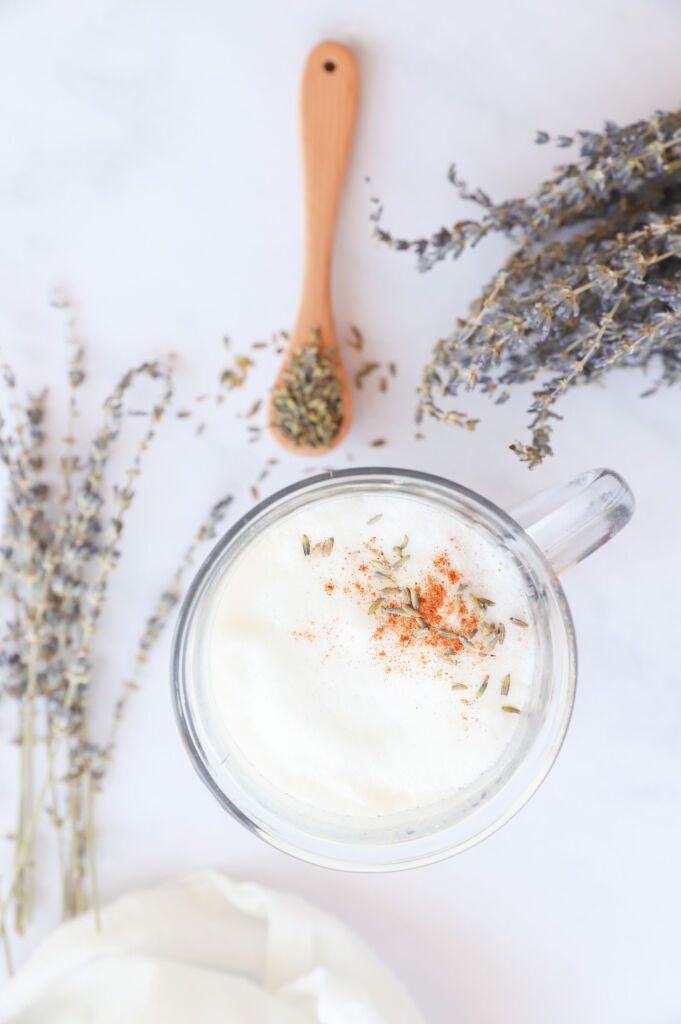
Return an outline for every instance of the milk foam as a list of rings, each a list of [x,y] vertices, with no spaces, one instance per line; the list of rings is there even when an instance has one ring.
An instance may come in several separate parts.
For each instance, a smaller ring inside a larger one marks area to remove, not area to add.
[[[510,554],[477,529],[439,507],[406,494],[383,493],[328,496],[270,525],[246,547],[220,581],[204,637],[203,713],[209,716],[215,744],[295,802],[333,815],[369,818],[433,805],[470,786],[502,761],[526,715],[537,666],[537,640],[523,574]],[[399,584],[427,590],[429,579],[444,582],[450,596],[464,583],[464,594],[482,596],[496,602],[484,614],[489,623],[506,625],[506,638],[486,656],[473,649],[443,659],[442,648],[411,638],[416,622],[384,612],[392,597],[371,616],[367,611],[384,581],[376,579],[371,562],[382,551],[392,560],[407,534],[409,561],[392,574]],[[303,533],[314,543],[332,536],[335,544],[329,557],[303,555]],[[461,582],[451,585],[434,565],[437,558],[451,567]],[[500,693],[505,676],[510,675],[509,695]],[[529,629],[512,625],[511,616],[526,621]],[[485,692],[476,696],[485,677],[489,677]],[[519,714],[502,710],[503,705],[517,707]],[[468,689],[451,689],[454,682]]]

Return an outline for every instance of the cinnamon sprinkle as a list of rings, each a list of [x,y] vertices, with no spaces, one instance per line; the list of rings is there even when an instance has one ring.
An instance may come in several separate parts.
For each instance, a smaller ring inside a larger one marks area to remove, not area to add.
[[[371,537],[363,546],[365,551],[347,551],[344,558],[347,575],[344,579],[328,579],[321,585],[328,596],[337,590],[355,598],[361,607],[365,606],[375,623],[371,639],[374,655],[387,674],[406,656],[429,673],[449,674],[451,667],[445,663],[467,649],[474,650],[479,654],[489,654],[488,637],[493,635],[489,623],[485,623],[485,608],[468,596],[462,573],[452,564],[446,551],[436,551],[425,574],[415,580],[402,565],[394,569],[394,585],[388,587],[375,566],[385,564],[388,570],[395,556],[407,546],[408,540],[392,549],[392,555],[388,558],[375,537]],[[312,630],[295,634],[298,639],[313,639]],[[337,638],[329,634],[332,649]]]
[[[416,594],[419,615],[429,628],[425,634],[417,618],[385,614],[373,634],[374,641],[381,642],[389,639],[400,648],[420,648],[418,656],[422,664],[426,664],[428,651],[450,652],[456,654],[465,648],[460,639],[440,635],[439,630],[458,633],[468,638],[474,633],[480,622],[479,611],[468,608],[458,592],[451,589],[459,584],[463,575],[453,567],[446,552],[441,552],[434,557],[432,564],[433,571],[413,587]]]

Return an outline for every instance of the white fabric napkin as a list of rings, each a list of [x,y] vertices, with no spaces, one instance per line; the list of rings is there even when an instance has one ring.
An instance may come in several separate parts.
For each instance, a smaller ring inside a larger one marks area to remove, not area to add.
[[[362,940],[336,919],[293,896],[268,890],[255,884],[235,882],[216,872],[200,872],[124,896],[102,909],[102,932],[97,932],[91,912],[60,926],[41,944],[0,995],[0,1024],[190,1024],[423,1024],[423,1019],[403,988]]]

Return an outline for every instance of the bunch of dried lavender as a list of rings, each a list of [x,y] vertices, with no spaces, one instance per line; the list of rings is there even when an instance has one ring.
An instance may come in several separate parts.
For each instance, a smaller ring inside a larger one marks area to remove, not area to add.
[[[125,374],[104,403],[102,423],[84,454],[78,451],[74,428],[78,412],[76,393],[85,380],[82,350],[71,321],[69,424],[60,465],[61,486],[50,486],[45,463],[45,393],[28,397],[25,407],[13,402],[17,420],[13,430],[0,418],[0,457],[8,470],[6,518],[0,551],[0,586],[13,611],[0,646],[3,703],[13,697],[17,701],[20,775],[12,873],[0,894],[0,928],[10,969],[9,914],[13,909],[15,929],[21,934],[30,916],[36,853],[36,831],[44,811],[54,826],[64,916],[86,908],[86,889],[97,914],[93,803],[113,750],[117,727],[147,655],[179,599],[182,579],[198,544],[213,535],[229,504],[229,497],[215,505],[147,622],[140,641],[133,672],[115,706],[111,731],[106,743],[96,743],[89,728],[88,709],[93,696],[92,645],[109,589],[109,576],[118,563],[125,518],[134,497],[134,482],[172,395],[171,368],[148,362]],[[106,473],[126,416],[129,390],[143,377],[159,383],[159,402],[143,413],[147,421],[122,485],[114,487],[111,501],[105,498]],[[13,373],[5,366],[1,367],[9,389],[16,387]]]
[[[503,234],[518,245],[450,335],[437,343],[422,380],[418,413],[471,429],[476,423],[459,410],[444,410],[438,401],[476,387],[501,404],[509,397],[509,387],[537,381],[530,412],[531,443],[510,446],[531,468],[551,454],[551,427],[558,398],[579,383],[601,380],[613,367],[655,368],[657,376],[645,395],[681,381],[681,111],[663,112],[622,128],[608,122],[602,134],[579,131],[580,159],[562,166],[531,197],[494,204],[482,190],[470,191],[452,167],[449,177],[461,196],[482,208],[481,220],[464,220],[427,238],[406,242],[380,227],[382,211],[377,201],[373,216],[377,239],[399,250],[415,250],[422,271],[449,257],[455,258],[493,232]],[[577,140],[560,135],[557,147],[568,148]],[[549,143],[548,133],[539,132],[537,143]]]

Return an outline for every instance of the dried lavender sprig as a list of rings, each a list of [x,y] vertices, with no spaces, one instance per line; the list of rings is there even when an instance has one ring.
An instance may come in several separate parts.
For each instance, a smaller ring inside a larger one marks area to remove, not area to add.
[[[472,306],[470,315],[436,346],[433,358],[426,367],[420,390],[419,413],[471,429],[475,424],[459,409],[444,409],[442,400],[457,396],[462,389],[479,388],[501,404],[513,387],[538,381],[530,410],[532,442],[510,446],[531,467],[552,453],[550,439],[556,401],[576,384],[601,379],[614,366],[657,368],[658,376],[646,394],[681,381],[681,111],[656,113],[652,118],[621,128],[608,123],[603,133],[579,132],[580,159],[562,167],[529,198],[494,204],[483,191],[471,192],[452,169],[450,176],[462,197],[475,203],[484,211],[480,221],[462,221],[427,238],[410,241],[395,238],[380,226],[381,206],[374,211],[376,237],[395,248],[417,251],[420,269],[428,269],[448,256],[456,258],[490,233],[503,233],[518,245]],[[560,136],[558,146],[570,147],[575,139]],[[546,133],[540,133],[538,142],[550,141]]]
[[[124,518],[134,496],[133,484],[172,393],[170,371],[148,363],[125,375],[104,405],[105,415],[86,462],[68,453],[74,450],[73,423],[79,414],[74,390],[83,383],[82,348],[76,348],[70,361],[69,431],[65,439],[67,453],[61,461],[62,488],[55,507],[47,504],[51,491],[44,478],[42,421],[45,395],[30,399],[14,433],[7,431],[0,420],[0,456],[10,472],[8,517],[0,553],[4,585],[17,606],[3,641],[0,659],[5,670],[4,692],[20,701],[22,782],[13,871],[0,904],[0,927],[8,964],[11,969],[7,912],[13,905],[18,929],[24,929],[32,888],[29,873],[39,817],[51,798],[50,818],[56,830],[64,913],[74,913],[86,907],[84,883],[89,875],[90,898],[98,918],[98,906],[94,841],[94,798],[103,776],[112,741],[104,749],[90,740],[87,708],[93,679],[88,655],[107,591],[108,577],[117,563]],[[150,413],[150,424],[140,439],[123,487],[116,488],[110,527],[102,524],[104,472],[123,423],[125,395],[139,375],[162,380],[163,394]],[[231,501],[226,497],[211,510],[173,578],[172,592],[165,591],[140,641],[135,671],[140,670],[179,597],[182,577],[201,542],[212,538]],[[47,763],[41,785],[33,791],[33,714],[36,700],[45,703]],[[68,858],[63,847],[63,819],[69,827]],[[66,815],[61,815],[59,790],[65,798]],[[122,707],[117,704],[113,727],[120,721]],[[73,487],[73,476],[82,471],[81,485]]]
[[[150,650],[162,632],[181,597],[182,585],[186,573],[193,564],[198,548],[207,541],[215,537],[217,527],[224,519],[233,498],[228,495],[214,505],[200,527],[194,539],[185,552],[169,584],[162,593],[151,615],[148,619],[139,643],[131,677],[124,682],[122,695],[116,702],[109,738],[103,747],[101,756],[104,761],[110,759],[114,748],[117,731],[127,705],[133,692],[140,687],[137,681],[140,672],[147,661]]]
[[[40,554],[44,548],[44,508],[48,487],[31,473],[37,466],[42,471],[44,435],[43,428],[45,393],[29,397],[25,416],[17,424],[17,455],[14,461],[9,457],[11,496],[8,506],[12,523],[11,531],[15,563],[23,577],[28,609],[23,629],[26,654],[25,662],[26,688],[20,711],[20,733],[23,739],[20,749],[20,792],[16,828],[17,844],[21,841],[32,814],[33,792],[34,703],[37,686],[39,632],[35,605],[39,600],[41,564]],[[15,860],[15,871],[20,867],[16,886],[24,897],[17,902],[15,923],[18,930],[23,928],[25,915],[30,914],[32,903],[32,870],[30,864],[19,866]],[[16,586],[11,593],[17,611],[21,603],[19,590]]]
[[[89,520],[98,514],[104,471],[119,433],[124,409],[123,397],[141,375],[160,381],[162,388],[161,398],[149,415],[150,424],[139,440],[131,466],[125,471],[125,486],[115,488],[113,513],[97,555],[97,573],[87,584],[80,607],[79,635],[80,641],[66,671],[67,689],[63,705],[68,711],[73,704],[77,689],[85,685],[85,679],[90,673],[89,661],[91,640],[96,632],[100,614],[106,598],[109,576],[118,563],[119,555],[118,545],[122,537],[124,520],[134,498],[133,484],[140,472],[142,460],[155,435],[156,427],[173,397],[170,370],[155,363],[145,363],[124,376],[105,403],[105,416],[103,425],[95,439],[95,455],[90,457],[88,475],[76,498],[78,513],[73,531],[76,536],[89,534]],[[71,879],[75,884],[71,894],[72,910],[77,911],[86,906],[81,883],[85,860],[94,868],[92,806],[92,791],[101,774],[94,767],[98,752],[89,739],[87,720],[87,702],[84,701],[74,742],[71,748],[68,777],[70,785],[69,799],[72,827],[71,841],[72,859]],[[95,871],[90,869],[91,900],[98,918],[98,902]],[[81,807],[87,808],[82,817]]]
[[[67,736],[66,799],[71,825],[71,892],[66,894],[67,909],[76,910],[84,905],[80,884],[81,864],[87,845],[87,824],[80,825],[81,781],[87,778],[88,762],[81,766],[81,751],[87,748],[87,703],[84,699],[88,681],[87,651],[102,601],[95,602],[97,614],[85,613],[82,595],[87,593],[87,567],[93,554],[109,551],[91,541],[102,530],[96,514],[102,503],[99,494],[105,466],[118,431],[112,427],[122,416],[122,396],[139,374],[158,375],[150,363],[126,376],[105,405],[105,424],[96,436],[87,478],[75,499],[75,509],[66,508],[57,524],[48,523],[43,510],[50,490],[42,478],[42,458],[44,395],[29,400],[25,420],[20,418],[16,438],[2,437],[0,448],[10,472],[8,523],[3,551],[7,579],[11,568],[11,591],[16,607],[16,620],[8,638],[15,651],[8,658],[14,669],[14,690],[20,699],[21,777],[18,819],[15,840],[15,866],[11,892],[15,898],[16,928],[23,931],[26,913],[30,908],[32,887],[28,872],[34,835],[33,750],[34,705],[41,677],[45,683],[48,662],[39,663],[40,651],[49,658],[59,651],[62,658],[48,703],[48,736]],[[48,751],[48,774],[38,803],[43,803],[47,784],[55,794],[53,767],[61,742]],[[154,433],[151,427],[143,437],[127,483],[139,470],[139,462]],[[57,730],[49,701],[72,720],[67,730]],[[68,459],[61,464],[64,477],[62,508],[69,496],[68,481],[75,465]],[[167,386],[161,405],[155,408],[152,420],[156,422],[170,397],[167,374],[163,375]],[[61,815],[53,796],[53,817],[61,837]],[[89,583],[101,595],[103,574]],[[82,382],[83,374],[74,375],[72,366],[70,377],[72,385]],[[108,573],[117,559],[110,559],[101,572]],[[76,691],[80,690],[77,706],[73,708]],[[120,507],[115,521],[123,521]],[[76,406],[70,401],[71,420]]]
[[[131,465],[126,471],[124,487],[115,489],[114,508],[104,542],[98,550],[98,574],[88,588],[81,606],[80,632],[81,639],[67,677],[69,686],[66,698],[66,707],[71,706],[79,681],[86,670],[91,638],[96,631],[98,621],[106,596],[108,578],[119,560],[120,554],[117,546],[122,536],[125,516],[134,498],[133,484],[140,472],[142,460],[155,435],[155,429],[172,399],[172,386],[170,370],[155,363],[144,363],[124,376],[106,401],[104,422],[95,438],[94,451],[90,458],[88,475],[76,498],[77,514],[71,527],[73,535],[79,541],[89,535],[92,520],[96,517],[103,502],[101,491],[104,473],[120,429],[119,424],[123,415],[123,401],[125,394],[141,376],[147,375],[162,382],[163,392],[160,400],[151,413],[151,423],[140,440]]]

